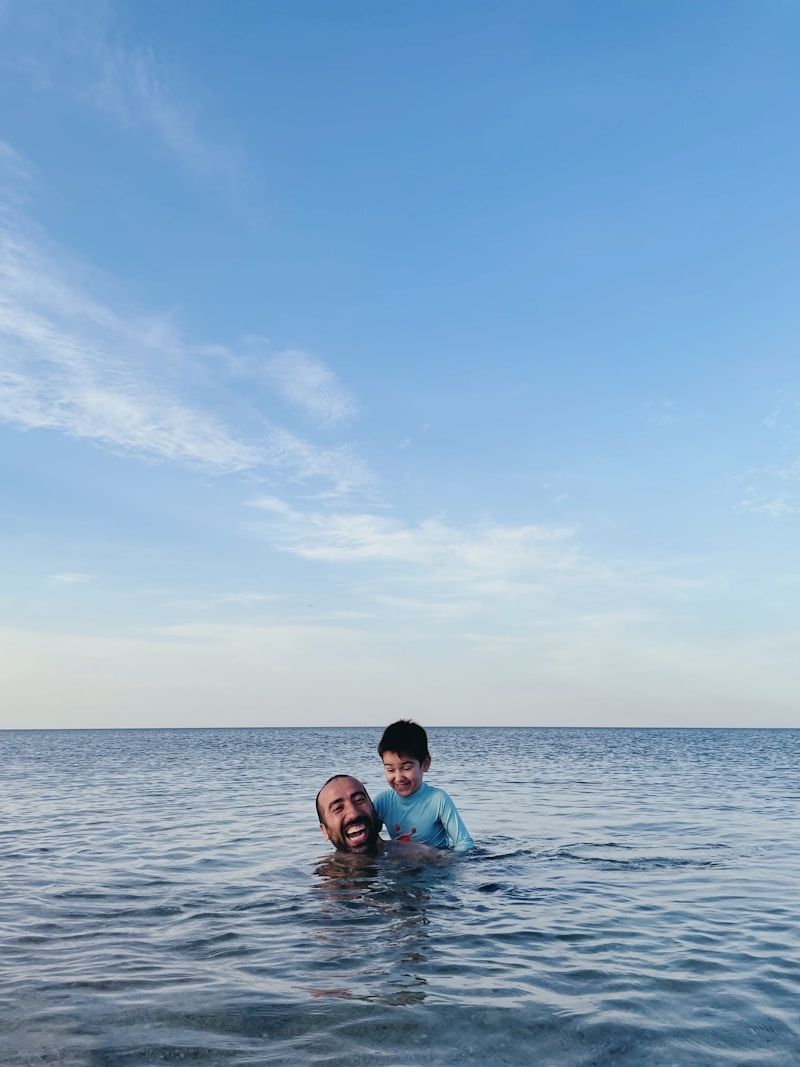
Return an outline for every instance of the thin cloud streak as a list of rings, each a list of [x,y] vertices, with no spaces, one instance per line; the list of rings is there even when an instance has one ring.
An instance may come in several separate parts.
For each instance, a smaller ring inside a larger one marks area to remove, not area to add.
[[[5,141],[0,140],[0,197],[12,204],[18,204],[24,202],[26,190],[33,179],[33,168],[30,162]]]
[[[0,7],[0,19],[15,30],[16,53],[0,53],[2,64],[13,69],[17,77],[27,80],[37,91],[64,95],[109,118],[122,128],[143,130],[164,146],[187,172],[220,180],[231,189],[240,192],[249,182],[241,151],[229,141],[220,140],[202,129],[196,106],[188,103],[188,96],[200,97],[202,87],[179,89],[180,72],[170,69],[150,47],[124,47],[115,28],[113,7],[104,1],[66,4],[44,0],[29,0]]]
[[[679,606],[701,605],[716,587],[704,560],[687,558],[670,560],[603,559],[591,554],[580,541],[576,527],[557,525],[509,525],[487,522],[458,527],[437,517],[413,524],[369,513],[326,513],[319,510],[301,511],[273,495],[250,499],[249,504],[265,516],[255,527],[275,549],[314,563],[347,568],[346,596],[388,624],[403,626],[406,619],[417,625],[443,627],[464,634],[464,623],[469,620],[469,629],[488,635],[517,635],[544,626],[575,627],[588,619],[637,620],[632,629],[644,619],[655,625]]]
[[[167,319],[119,313],[92,298],[78,284],[67,282],[66,276],[89,279],[89,273],[78,264],[59,266],[40,233],[28,234],[22,222],[6,214],[0,220],[0,419],[24,430],[49,429],[74,437],[93,440],[117,451],[159,461],[169,461],[223,475],[268,466],[297,481],[317,480],[330,487],[328,491],[341,495],[369,484],[372,475],[349,446],[319,447],[280,427],[267,426],[257,441],[246,441],[230,433],[215,415],[175,395],[175,386],[195,372],[216,348],[185,345]],[[215,356],[213,369],[219,374],[220,362]]]
[[[296,480],[320,479],[331,484],[333,488],[333,495],[342,495],[368,487],[373,480],[370,468],[346,445],[329,448],[319,448],[280,427],[270,431],[265,460],[274,466],[292,471]]]
[[[547,570],[549,574],[573,572],[585,568],[588,562],[574,543],[574,531],[566,527],[530,525],[516,527],[486,524],[461,530],[435,517],[413,525],[369,513],[300,513],[273,497],[251,499],[250,506],[269,512],[273,517],[267,525],[281,549],[306,559],[342,563],[360,563],[377,562],[435,569],[439,575],[468,572],[488,579]]]
[[[547,563],[560,569],[577,563],[576,553],[566,548],[571,533],[567,529],[532,526],[515,527],[489,526],[462,532],[438,519],[428,519],[415,526],[408,526],[396,521],[369,514],[314,516],[314,536],[299,539],[289,550],[305,558],[339,562],[373,560],[414,564],[426,566],[446,564],[485,574],[513,573]],[[554,553],[550,550],[555,546],[562,551]]]
[[[30,164],[13,147],[0,138],[0,173],[4,173],[25,181],[30,180]]]
[[[247,335],[236,350],[222,345],[207,345],[197,352],[213,363],[221,364],[231,379],[247,383],[268,391],[324,427],[337,427],[351,421],[358,414],[358,407],[353,397],[338,381],[334,372],[317,357],[306,351],[298,349],[274,350],[268,338]]]
[[[136,372],[137,332],[126,329],[126,323],[69,287],[31,247],[5,234],[0,236],[0,277],[5,295],[0,300],[0,335],[4,340],[0,363],[0,419],[26,429],[57,429],[73,437],[94,439],[115,448],[152,457],[181,461],[221,472],[243,470],[263,460],[258,449],[232,439],[214,419],[162,394]]]
[[[188,106],[177,98],[167,71],[150,50],[140,49],[127,50],[99,36],[91,51],[97,65],[94,77],[80,92],[81,97],[98,110],[107,114],[125,126],[140,126],[154,134],[190,172],[222,177],[232,187],[243,182],[244,169],[238,158],[239,153],[230,146],[216,144],[200,133],[197,121]]]
[[[786,494],[781,494],[770,499],[760,498],[749,493],[740,502],[739,509],[754,514],[767,516],[773,519],[781,519],[793,514],[797,511],[793,498]]]
[[[777,438],[783,461],[748,470],[745,477],[746,482],[743,496],[738,505],[738,510],[779,520],[795,514],[799,511],[797,486],[800,482],[800,458],[793,458],[786,462],[786,457],[796,455],[797,443],[800,438],[800,402],[781,392],[772,410],[764,420],[764,427]]]
[[[267,359],[265,366],[265,375],[284,399],[321,423],[335,425],[350,421],[357,413],[356,405],[346,391],[337,381],[333,373],[317,359],[302,350],[289,349],[274,354]]]
[[[253,592],[244,592],[240,593],[220,594],[202,599],[185,599],[167,601],[164,606],[173,609],[187,609],[193,611],[210,611],[223,607],[227,607],[251,609],[261,607],[279,599],[276,594],[268,594]]]

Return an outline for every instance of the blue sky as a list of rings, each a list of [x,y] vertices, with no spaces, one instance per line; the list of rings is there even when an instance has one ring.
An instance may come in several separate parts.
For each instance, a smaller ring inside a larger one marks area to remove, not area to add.
[[[800,363],[798,359],[800,10],[788,1],[567,2],[352,0],[247,3],[0,0],[0,727],[382,724],[403,714],[433,724],[800,726]]]

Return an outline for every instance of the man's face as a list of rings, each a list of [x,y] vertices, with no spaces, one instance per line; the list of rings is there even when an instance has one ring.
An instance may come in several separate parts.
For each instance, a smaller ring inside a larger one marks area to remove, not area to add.
[[[321,819],[320,827],[324,836],[340,852],[370,853],[375,850],[381,825],[370,798],[361,782],[351,777],[338,777],[325,785],[319,795],[318,802]]]

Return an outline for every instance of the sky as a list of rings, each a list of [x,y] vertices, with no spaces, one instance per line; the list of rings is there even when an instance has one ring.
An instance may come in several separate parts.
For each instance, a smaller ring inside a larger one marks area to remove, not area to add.
[[[70,0],[0,0],[0,728],[381,725],[404,716],[432,725],[800,727],[800,210],[800,9],[793,0],[324,0]]]

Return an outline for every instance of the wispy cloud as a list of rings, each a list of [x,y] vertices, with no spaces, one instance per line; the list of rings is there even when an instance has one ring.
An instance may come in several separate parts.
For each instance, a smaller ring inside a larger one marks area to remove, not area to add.
[[[269,525],[280,548],[303,558],[338,563],[381,562],[435,570],[440,577],[469,574],[483,578],[522,577],[544,571],[564,574],[586,568],[588,563],[576,543],[573,530],[566,527],[538,525],[512,526],[485,524],[460,529],[438,518],[432,518],[413,525],[372,513],[350,513],[298,512],[272,497],[251,499],[250,506],[270,513]]]
[[[752,468],[747,472],[744,494],[739,504],[739,510],[766,516],[773,519],[782,519],[800,512],[797,487],[800,483],[800,460],[797,456],[798,442],[800,438],[800,402],[781,394],[764,422],[764,426],[778,441],[783,461]]]
[[[169,601],[166,606],[172,608],[188,609],[196,611],[209,611],[223,607],[243,608],[250,609],[260,607],[277,599],[276,595],[253,592],[241,592],[239,593],[220,594],[202,599],[183,599]]]
[[[108,279],[99,279],[82,265],[67,259],[18,213],[4,212],[0,220],[0,420],[26,430],[49,429],[100,443],[114,450],[156,460],[173,462],[222,474],[267,467],[294,481],[319,483],[325,491],[340,495],[369,484],[370,472],[349,446],[321,447],[257,415],[258,432],[255,438],[229,431],[217,411],[226,367],[214,354],[219,347],[187,344],[166,316],[147,316],[114,307],[92,295],[92,289],[113,289]],[[184,397],[191,381],[208,403]]]
[[[475,626],[482,635],[525,635],[540,627],[582,626],[585,619],[647,619],[648,624],[688,602],[701,603],[714,589],[715,580],[703,559],[654,560],[604,559],[588,550],[574,526],[554,524],[506,524],[490,521],[457,525],[438,516],[413,523],[369,512],[301,510],[272,495],[252,498],[248,503],[263,516],[253,526],[274,549],[323,565],[319,572],[343,587],[361,610],[369,610],[379,619],[403,626],[431,625],[457,631],[465,638]]]
[[[23,201],[25,197],[25,192],[32,179],[34,170],[30,162],[5,141],[0,140],[0,197],[13,204]]]
[[[414,618],[425,618],[436,623],[453,623],[468,617],[474,612],[474,605],[461,599],[449,599],[441,597],[377,596],[376,601],[381,607],[395,617],[408,616]]]
[[[460,570],[465,569],[486,575],[518,574],[537,570],[545,565],[563,570],[578,565],[578,553],[569,547],[572,532],[566,529],[540,526],[514,527],[491,525],[464,530],[458,529],[438,519],[429,519],[413,526],[372,514],[334,514],[316,517],[313,535],[300,537],[291,547],[292,551],[305,558],[332,561],[380,560]]]
[[[105,38],[100,31],[95,38],[90,52],[96,64],[88,69],[94,74],[79,89],[79,96],[98,110],[107,114],[125,126],[143,128],[152,134],[191,172],[221,178],[234,187],[243,182],[245,171],[240,151],[231,144],[220,144],[201,131],[198,119],[186,101],[179,99],[174,87],[174,78],[151,50],[139,48],[128,49]]]
[[[59,93],[109,118],[123,128],[143,130],[166,148],[189,173],[221,180],[230,187],[242,188],[248,181],[242,153],[231,137],[219,137],[209,132],[196,102],[205,95],[202,86],[187,86],[183,73],[171,68],[150,48],[124,42],[116,26],[113,7],[104,0],[88,0],[66,4],[51,0],[25,0],[0,6],[0,25],[6,26],[6,39],[15,41],[14,51],[0,48],[0,61],[41,93]]]
[[[339,424],[350,420],[355,416],[357,409],[353,399],[338,382],[334,374],[320,361],[306,352],[294,348],[268,355],[264,365],[264,373],[277,391],[287,402],[299,408],[314,419],[326,424]]]
[[[675,421],[675,413],[673,401],[666,399],[656,401],[650,401],[646,403],[645,408],[648,414],[648,420],[652,425],[671,426]]]
[[[800,438],[800,401],[787,396],[781,393],[769,414],[764,420],[764,424],[769,430],[778,432],[791,440],[796,441]]]
[[[276,467],[286,470],[297,480],[320,480],[329,484],[334,495],[339,495],[368,487],[373,479],[369,467],[355,454],[350,446],[344,445],[331,448],[318,447],[282,428],[274,428],[270,433],[264,460]]]
[[[756,489],[752,486],[747,488],[745,495],[739,505],[740,509],[751,513],[765,515],[774,519],[780,519],[797,512],[793,497],[785,493],[769,498],[758,495]]]
[[[158,458],[185,462],[220,472],[242,470],[264,461],[260,449],[232,437],[214,418],[162,393],[156,382],[147,379],[146,362],[153,354],[142,339],[137,320],[126,320],[74,288],[24,237],[7,229],[0,233],[0,336],[4,339],[0,356],[0,419],[24,429],[55,429],[77,438],[90,438],[122,450]]]
[[[235,350],[221,345],[208,346],[206,354],[210,360],[216,360],[225,365],[231,377],[266,389],[272,394],[309,417],[315,423],[325,427],[338,427],[351,421],[359,413],[356,401],[348,390],[341,384],[333,370],[314,354],[297,348],[276,349],[267,337],[247,336]]]
[[[93,581],[95,576],[77,572],[65,572],[50,576],[50,582],[59,585],[72,585],[85,584]]]

